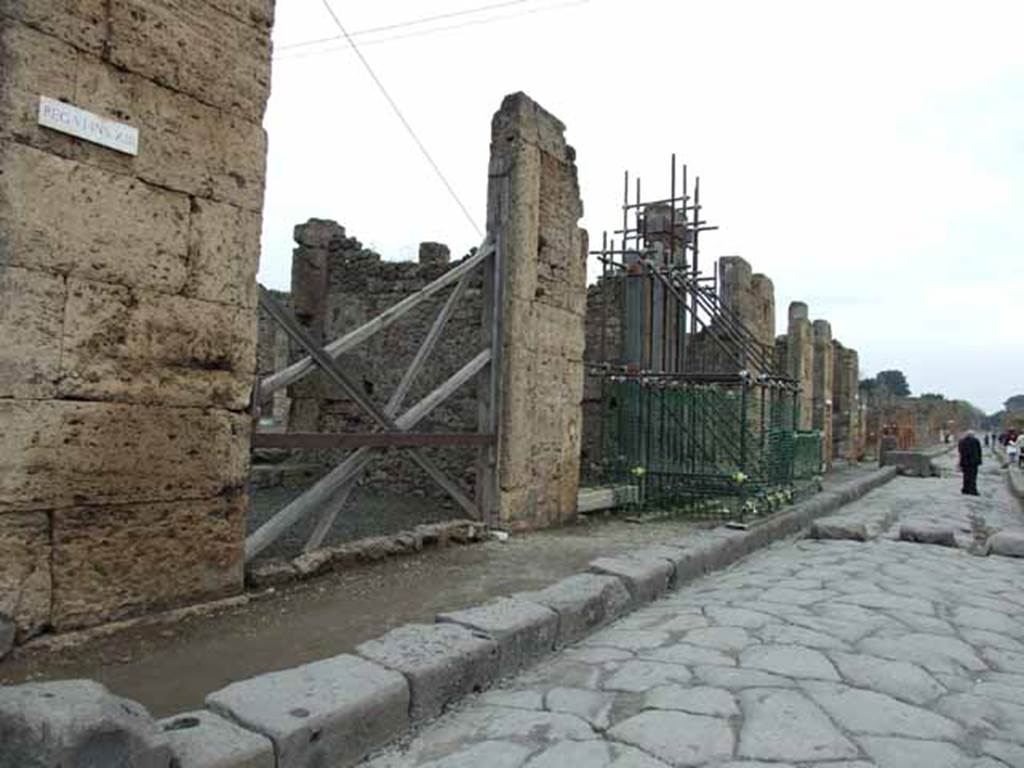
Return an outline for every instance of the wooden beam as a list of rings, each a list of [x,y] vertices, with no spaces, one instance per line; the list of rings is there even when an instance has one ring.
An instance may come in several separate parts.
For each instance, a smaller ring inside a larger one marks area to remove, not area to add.
[[[254,448],[277,448],[321,450],[364,447],[387,448],[402,448],[431,446],[490,445],[495,442],[495,435],[476,433],[450,433],[446,432],[432,433],[410,432],[344,433],[284,433],[258,432],[253,435],[252,444]]]
[[[311,512],[323,508],[331,502],[350,479],[363,469],[372,458],[374,448],[361,447],[348,456],[344,461],[324,476],[306,491],[283,508],[246,538],[245,555],[247,562],[276,540],[282,533]],[[395,420],[394,424],[401,432],[410,430],[481,369],[490,358],[490,350],[484,350],[444,383]]]
[[[417,292],[405,298],[361,326],[325,346],[323,350],[332,357],[336,358],[353,348],[374,334],[388,327],[421,303],[470,272],[491,254],[492,245],[485,240],[476,253]],[[275,391],[296,382],[314,370],[315,364],[311,356],[307,356],[289,366],[262,379],[260,390],[261,397],[266,399]]]
[[[438,313],[428,333],[388,402],[385,411],[394,414],[401,406],[412,384],[439,340],[450,317],[469,284],[469,273],[462,276],[446,302]]]

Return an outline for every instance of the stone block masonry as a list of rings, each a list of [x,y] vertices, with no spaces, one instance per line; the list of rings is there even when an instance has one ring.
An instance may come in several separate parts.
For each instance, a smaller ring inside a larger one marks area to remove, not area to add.
[[[504,282],[501,376],[502,399],[499,442],[498,516],[502,523],[514,528],[541,527],[565,521],[576,514],[582,423],[584,320],[586,305],[586,234],[577,224],[583,212],[573,149],[565,143],[563,124],[522,93],[508,96],[493,119],[488,202],[488,232],[497,239],[502,250]]]
[[[332,220],[312,219],[295,227],[291,293],[278,297],[293,305],[296,316],[313,337],[325,343],[344,335],[451,270],[448,247],[438,243],[421,243],[419,262],[388,261],[346,233],[346,229]],[[371,399],[383,407],[399,384],[451,290],[428,299],[388,329],[379,332],[338,358]],[[347,432],[372,430],[370,419],[324,374],[317,372],[276,394],[273,406],[274,428],[298,432]],[[482,308],[480,272],[472,277],[444,331],[406,396],[400,412],[421,399],[440,385],[478,351],[471,343],[480,337]],[[376,457],[363,482],[385,482],[389,492],[448,498],[445,492],[399,450]],[[467,384],[416,427],[423,431],[475,431],[477,423],[476,388]],[[262,374],[270,373],[302,355],[270,318],[260,311],[258,368]],[[477,450],[472,447],[429,448],[430,455],[453,477],[469,490],[474,485]],[[334,466],[348,451],[301,452],[301,459]]]
[[[255,294],[266,143],[261,121],[269,89],[271,0],[84,0],[70,4],[53,0],[13,0],[0,6],[0,331],[5,341],[0,347],[0,612],[15,618],[19,642],[47,628],[68,629],[241,590],[249,421],[245,412],[255,369]],[[134,157],[37,125],[39,97],[51,97],[139,130],[139,152]]]

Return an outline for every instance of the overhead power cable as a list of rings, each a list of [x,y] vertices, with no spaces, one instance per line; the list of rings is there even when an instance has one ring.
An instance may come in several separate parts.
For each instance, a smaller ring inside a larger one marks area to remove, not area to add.
[[[342,35],[357,56],[384,97],[420,150],[479,237],[483,237],[483,232],[474,219],[439,166],[435,161],[397,104],[383,84],[332,8],[328,0],[321,0],[324,6]]]
[[[454,18],[481,13],[486,11],[527,4],[530,0],[506,0],[506,1],[471,8],[458,11],[422,17],[400,22],[357,30],[350,32],[352,39],[367,35]],[[274,48],[278,51],[290,50],[339,40],[344,37],[340,34],[332,36],[279,45]]]
[[[447,31],[511,20],[522,17],[588,3],[592,0],[568,0],[564,2],[551,3],[518,12],[465,21],[460,23],[433,27],[401,34],[392,35],[360,42],[361,48],[393,41],[421,37]],[[349,50],[352,46],[347,43],[308,51],[285,51],[284,56],[275,54],[274,59],[278,61],[294,61],[335,52]],[[293,46],[322,44],[344,39],[340,36],[333,37],[293,44]],[[277,52],[285,49],[281,46],[277,46]],[[350,33],[353,38],[356,33]]]

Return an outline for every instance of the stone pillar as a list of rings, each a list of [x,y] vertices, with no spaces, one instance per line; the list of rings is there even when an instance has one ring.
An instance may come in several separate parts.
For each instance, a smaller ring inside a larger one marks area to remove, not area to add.
[[[775,320],[775,307],[774,286],[772,280],[764,274],[754,273],[751,279],[751,310],[749,320],[750,327],[761,344],[769,353],[773,347],[776,333]]]
[[[450,264],[450,250],[448,246],[442,243],[430,242],[423,242],[419,244],[418,261],[419,265],[438,266]]]
[[[788,328],[786,349],[787,357],[786,369],[789,375],[800,384],[797,428],[805,432],[813,428],[813,397],[814,345],[812,327],[808,317],[808,306],[802,302],[792,302],[789,307],[788,316]]]
[[[334,220],[310,219],[294,227],[293,234],[296,246],[293,250],[291,278],[291,294],[292,308],[297,320],[318,343],[326,343],[329,318],[328,303],[330,262],[332,246],[346,239],[346,230]],[[318,370],[287,388],[291,404],[289,430],[299,432],[321,432],[320,421],[323,400],[335,385]],[[303,357],[306,353],[297,347],[292,351],[296,357]]]
[[[860,416],[858,389],[858,357],[856,351],[845,347],[835,339],[832,344],[833,348],[833,378],[832,387],[834,456],[856,461],[862,452],[857,448]]]
[[[812,422],[813,428],[822,431],[822,440],[823,462],[827,467],[831,465],[833,457],[832,423],[833,355],[831,327],[827,320],[818,320],[813,321],[813,389]]]
[[[272,0],[171,4],[152,0],[64,3],[43,1],[4,3],[0,15],[0,353],[0,612],[14,616],[20,641],[48,627],[64,630],[241,590],[250,423],[247,409],[255,368],[255,275],[259,253],[265,157],[262,117],[269,90]],[[42,95],[139,129],[137,155],[126,154],[36,124]]]
[[[543,527],[571,519],[576,511],[581,439],[581,401],[583,390],[584,317],[586,300],[586,233],[576,225],[582,214],[574,152],[565,142],[563,124],[521,92],[507,97],[493,119],[488,206],[488,233],[500,238],[504,262],[503,345],[501,375],[503,395],[500,423],[497,508],[500,521],[511,528]]]

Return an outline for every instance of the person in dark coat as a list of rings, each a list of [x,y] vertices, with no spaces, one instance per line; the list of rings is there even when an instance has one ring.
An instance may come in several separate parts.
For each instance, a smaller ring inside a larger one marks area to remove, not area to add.
[[[972,432],[967,432],[958,444],[959,464],[963,477],[962,494],[978,496],[977,479],[979,468],[982,462],[982,449],[979,441]]]

